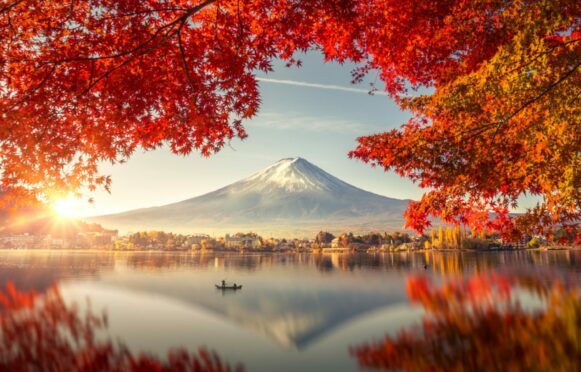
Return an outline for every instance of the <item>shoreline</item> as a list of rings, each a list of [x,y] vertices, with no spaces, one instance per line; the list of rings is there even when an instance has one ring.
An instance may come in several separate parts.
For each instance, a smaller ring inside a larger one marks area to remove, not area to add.
[[[29,253],[33,252],[44,253],[145,253],[168,254],[184,253],[193,254],[240,254],[244,255],[253,254],[316,254],[384,254],[409,253],[449,253],[472,252],[479,253],[512,252],[537,251],[541,252],[558,251],[581,251],[581,246],[544,246],[546,247],[526,248],[508,248],[486,249],[418,249],[386,250],[384,249],[354,250],[346,248],[333,248],[296,251],[298,250],[262,250],[258,249],[254,250],[173,250],[148,249],[126,250],[103,249],[93,248],[82,248],[76,249],[72,248],[62,249],[38,248],[0,248],[0,253],[6,252],[19,253]]]

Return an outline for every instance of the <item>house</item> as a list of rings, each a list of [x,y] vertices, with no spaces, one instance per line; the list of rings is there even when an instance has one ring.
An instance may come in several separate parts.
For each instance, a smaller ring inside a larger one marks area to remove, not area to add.
[[[260,237],[254,234],[240,234],[240,233],[233,236],[226,234],[224,240],[224,245],[226,249],[258,249],[262,247],[262,243]]]
[[[341,238],[338,237],[334,238],[331,242],[331,248],[340,248],[341,246],[340,239]]]
[[[7,248],[33,248],[37,240],[35,236],[27,233],[22,234],[6,236],[0,237],[0,246]]]

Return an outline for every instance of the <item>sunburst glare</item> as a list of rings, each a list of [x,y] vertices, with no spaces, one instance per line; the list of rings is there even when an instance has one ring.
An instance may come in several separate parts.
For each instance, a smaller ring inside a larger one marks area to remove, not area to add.
[[[73,195],[70,195],[65,198],[58,199],[51,203],[51,207],[59,217],[64,218],[71,218],[80,217],[83,212],[83,208],[81,208],[81,204],[79,199],[74,197]]]

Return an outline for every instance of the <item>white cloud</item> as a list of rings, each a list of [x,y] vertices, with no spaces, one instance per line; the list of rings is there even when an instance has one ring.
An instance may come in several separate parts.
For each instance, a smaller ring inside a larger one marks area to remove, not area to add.
[[[317,117],[305,115],[301,115],[296,113],[287,113],[265,112],[260,114],[246,125],[256,127],[286,130],[296,130],[318,132],[327,132],[353,134],[361,134],[369,131],[369,127],[363,123],[332,117]]]
[[[370,91],[366,89],[349,87],[341,86],[337,85],[327,84],[312,83],[300,81],[290,80],[274,79],[262,77],[257,77],[256,79],[261,82],[279,84],[296,86],[332,90],[349,92],[362,94],[370,94]],[[384,92],[380,91],[376,91],[371,94],[376,95],[388,95]]]

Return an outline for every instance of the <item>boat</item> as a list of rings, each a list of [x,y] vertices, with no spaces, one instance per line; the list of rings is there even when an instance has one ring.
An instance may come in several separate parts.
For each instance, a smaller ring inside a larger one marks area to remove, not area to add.
[[[215,284],[216,289],[227,290],[237,290],[242,289],[242,285],[224,285],[226,286]]]

